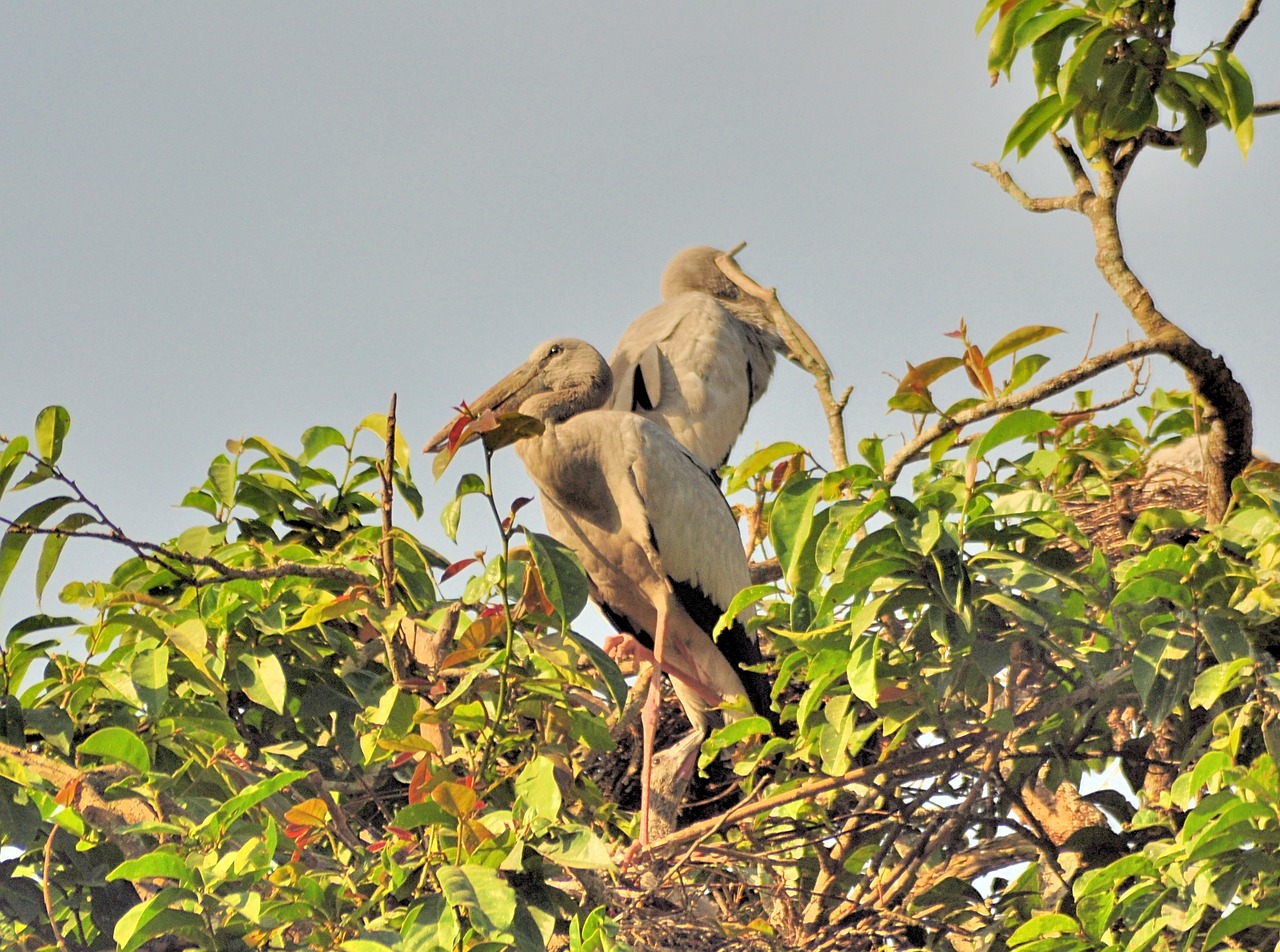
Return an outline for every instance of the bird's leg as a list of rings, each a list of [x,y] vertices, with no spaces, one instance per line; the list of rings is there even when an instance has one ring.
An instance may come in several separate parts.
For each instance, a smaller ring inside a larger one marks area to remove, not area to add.
[[[648,698],[642,710],[641,718],[643,731],[642,790],[640,840],[642,846],[647,846],[649,839],[649,826],[653,751],[661,699],[661,680],[668,614],[669,594],[664,592],[662,598],[658,600],[653,652],[656,675],[651,681]]]
[[[710,706],[719,705],[723,700],[720,694],[712,689],[687,670],[669,659],[658,665],[654,652],[649,651],[631,634],[614,633],[605,637],[603,647],[607,655],[616,661],[632,658],[654,664],[661,671],[681,681],[691,688]]]

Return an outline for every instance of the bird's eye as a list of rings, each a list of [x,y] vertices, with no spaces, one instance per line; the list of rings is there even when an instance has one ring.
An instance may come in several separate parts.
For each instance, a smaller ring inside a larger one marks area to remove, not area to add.
[[[563,352],[563,348],[560,344],[555,344],[550,347],[548,351],[548,356],[554,356]]]

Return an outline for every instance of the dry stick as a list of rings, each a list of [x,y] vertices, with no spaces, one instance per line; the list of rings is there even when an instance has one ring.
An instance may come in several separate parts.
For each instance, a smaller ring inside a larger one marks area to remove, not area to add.
[[[717,817],[691,825],[650,843],[650,852],[682,846],[703,837],[708,830],[714,831],[735,823],[776,809],[799,800],[811,798],[858,783],[865,783],[872,778],[891,769],[887,761],[867,766],[856,768],[838,776],[821,778],[764,799],[752,805],[739,804]],[[986,738],[981,730],[950,741],[920,750],[914,748],[908,751],[914,762],[902,765],[902,770],[894,775],[903,780],[924,776],[962,751],[981,746]]]
[[[1085,361],[1073,368],[1032,387],[982,403],[943,419],[916,436],[892,457],[886,466],[885,479],[892,482],[923,448],[955,429],[986,418],[1029,406],[1079,384],[1103,371],[1148,354],[1164,352],[1165,344],[1160,340],[1144,339],[1125,344]]]
[[[766,289],[744,273],[733,257],[747,245],[744,241],[731,251],[716,258],[716,263],[723,273],[743,291],[764,303],[768,309],[769,315],[788,349],[790,358],[815,378],[815,385],[828,422],[830,447],[836,469],[848,467],[847,447],[843,421],[843,413],[852,392],[851,386],[837,400],[831,388],[832,371],[821,351],[806,331],[781,305],[774,288]]]

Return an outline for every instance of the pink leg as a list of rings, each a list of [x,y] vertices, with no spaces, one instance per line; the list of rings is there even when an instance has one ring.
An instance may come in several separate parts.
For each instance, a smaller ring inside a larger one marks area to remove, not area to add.
[[[603,644],[605,652],[616,661],[632,658],[653,663],[661,671],[677,679],[691,687],[705,702],[712,706],[720,704],[723,698],[692,674],[669,659],[658,665],[654,653],[645,648],[633,635],[614,633],[605,637]]]
[[[649,694],[641,714],[643,734],[642,787],[640,842],[643,847],[649,844],[649,828],[652,761],[656,729],[661,702],[661,684],[668,612],[668,602],[665,596],[657,607],[656,629],[654,637],[654,654],[655,675],[650,684]]]

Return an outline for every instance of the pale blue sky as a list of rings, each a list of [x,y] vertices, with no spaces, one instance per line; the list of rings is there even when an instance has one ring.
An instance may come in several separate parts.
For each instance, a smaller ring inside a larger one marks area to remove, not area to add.
[[[915,3],[375,4],[4,4],[0,22],[0,433],[28,432],[40,407],[63,402],[74,419],[63,466],[133,535],[170,536],[198,518],[174,507],[228,438],[259,434],[290,448],[312,423],[348,429],[399,391],[401,428],[418,447],[460,399],[474,395],[550,335],[583,336],[608,353],[627,322],[654,303],[664,262],[686,244],[751,242],[740,263],[779,294],[825,350],[840,382],[857,386],[848,414],[849,437],[900,432],[905,421],[884,415],[894,373],[955,346],[942,336],[965,316],[976,341],[989,343],[1020,323],[1052,323],[1070,331],[1050,348],[1060,369],[1083,352],[1094,312],[1101,314],[1097,350],[1136,332],[1095,270],[1088,225],[1076,215],[1033,216],[1017,208],[969,163],[998,158],[1007,128],[1033,95],[1026,66],[992,90],[972,24],[980,3]],[[1222,129],[1198,172],[1166,152],[1142,157],[1126,190],[1122,221],[1129,259],[1169,316],[1226,357],[1255,400],[1258,447],[1280,453],[1274,277],[1280,250],[1280,118],[1261,120],[1247,165]],[[782,438],[800,439],[827,458],[825,429],[807,378],[783,365],[737,451]],[[1280,98],[1280,14],[1267,9],[1238,49],[1263,99]],[[1239,8],[1239,0],[1180,4],[1186,47],[1222,34]],[[451,547],[435,527],[454,473],[430,493],[421,534],[455,557],[485,543],[484,533]],[[1065,191],[1061,169],[1048,154],[1009,167],[1030,191]],[[60,580],[107,571],[125,553],[72,545]],[[0,604],[0,633],[32,609],[29,577],[16,579]],[[513,457],[502,470],[499,492],[521,496],[530,488]],[[429,459],[419,459],[419,481],[429,489]],[[480,531],[479,509],[463,518]]]

